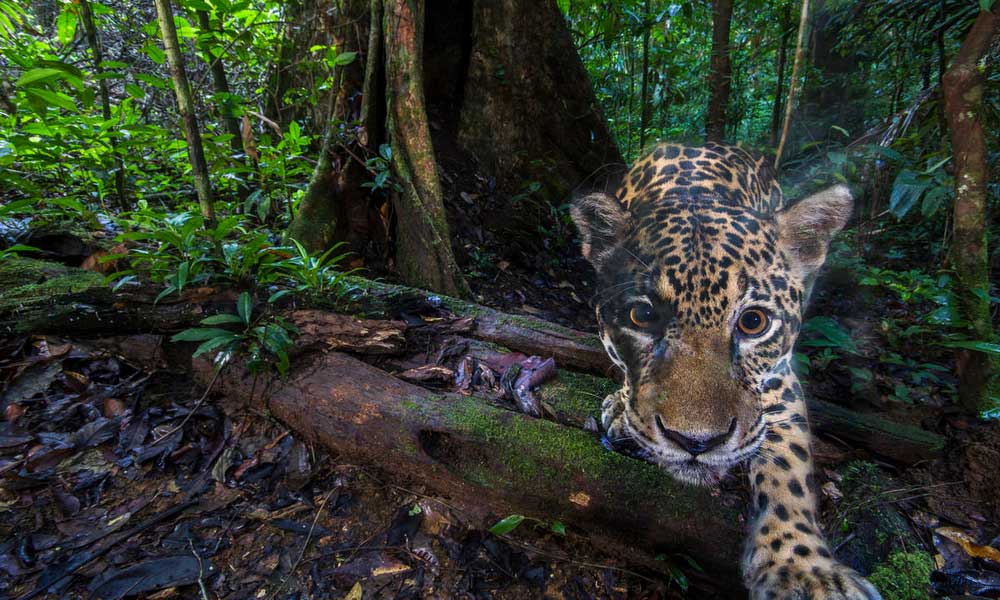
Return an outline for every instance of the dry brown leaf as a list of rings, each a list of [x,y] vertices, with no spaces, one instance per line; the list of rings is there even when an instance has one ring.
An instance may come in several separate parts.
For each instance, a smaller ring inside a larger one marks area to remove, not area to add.
[[[956,527],[942,527],[935,530],[935,533],[958,544],[970,557],[985,559],[1000,565],[1000,551],[990,546],[986,546],[977,544],[974,537],[967,532]]]
[[[102,414],[107,418],[112,418],[118,416],[125,410],[125,406],[123,402],[116,398],[109,397],[104,399]]]
[[[5,408],[4,415],[5,421],[13,423],[25,413],[25,409],[18,404],[10,403]]]
[[[363,589],[360,582],[356,582],[350,591],[345,595],[343,600],[362,600],[363,596]]]

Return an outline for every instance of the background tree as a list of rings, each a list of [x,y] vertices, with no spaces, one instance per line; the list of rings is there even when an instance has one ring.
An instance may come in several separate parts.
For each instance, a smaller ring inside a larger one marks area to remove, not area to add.
[[[202,214],[209,223],[214,221],[214,210],[208,169],[196,116],[193,96],[184,66],[184,59],[181,53],[170,0],[155,0],[158,21],[165,52],[170,65],[171,76],[178,109],[180,114],[185,135],[195,188]]]
[[[391,143],[394,172],[399,179],[400,189],[392,196],[397,216],[397,265],[406,280],[422,287],[459,296],[466,295],[468,291],[455,263],[451,248],[451,239],[443,205],[424,99],[424,89],[421,64],[424,34],[424,6],[422,1],[402,0],[389,0],[385,6],[384,25],[384,45],[387,57],[386,70],[388,109],[388,132]]]
[[[706,139],[710,141],[722,141],[726,134],[727,116],[731,86],[730,35],[733,10],[733,0],[712,0],[712,42],[711,59],[708,84],[710,93],[706,119]]]
[[[987,343],[969,344],[957,351],[960,399],[966,408],[974,411],[986,405],[995,374],[995,359],[986,351],[996,336],[990,313],[988,182],[990,174],[986,138],[983,127],[984,96],[986,85],[981,62],[995,41],[1000,21],[1000,3],[989,10],[982,10],[942,79],[945,111],[949,128],[955,164],[955,192],[953,224],[954,239],[951,246],[950,258],[960,284],[959,307],[973,337]]]
[[[107,81],[104,77],[103,58],[98,32],[89,0],[80,0],[79,4],[80,16],[91,52],[94,71],[98,78],[98,88],[101,100],[102,115],[106,122],[112,119],[111,104]],[[127,208],[125,185],[125,169],[119,152],[116,137],[111,137],[109,141],[110,147],[115,163],[115,189],[119,206]]]

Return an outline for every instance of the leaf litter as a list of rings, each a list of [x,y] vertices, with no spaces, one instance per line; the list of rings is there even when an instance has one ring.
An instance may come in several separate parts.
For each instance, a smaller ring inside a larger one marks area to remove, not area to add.
[[[165,364],[157,335],[92,341],[39,337],[0,341],[0,378],[5,419],[0,422],[0,597],[27,600],[35,598],[333,598],[469,598],[516,599],[549,596],[569,598],[678,598],[681,591],[662,578],[629,576],[622,558],[605,556],[584,537],[554,533],[540,522],[499,537],[485,530],[505,515],[470,517],[439,498],[406,487],[310,444],[265,415],[221,408],[181,372]],[[553,369],[531,357],[518,357],[523,374],[510,383],[522,395]],[[499,377],[507,368],[494,369],[476,365],[476,382],[502,393]],[[424,368],[414,378],[428,376],[425,383],[454,384],[456,373]],[[706,598],[713,597],[712,584],[705,582]]]

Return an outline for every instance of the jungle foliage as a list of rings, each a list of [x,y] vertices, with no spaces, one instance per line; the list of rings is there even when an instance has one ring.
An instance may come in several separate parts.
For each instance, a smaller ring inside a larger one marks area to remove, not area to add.
[[[400,167],[416,163],[383,138],[368,140],[354,113],[336,116],[330,110],[352,67],[367,75],[369,53],[337,46],[341,2],[258,0],[174,0],[171,8],[204,153],[216,221],[200,216],[186,141],[179,123],[175,91],[153,3],[0,0],[0,210],[6,254],[31,253],[29,231],[81,228],[124,243],[131,264],[108,277],[115,286],[150,280],[168,296],[220,277],[265,298],[275,280],[291,281],[296,290],[333,288],[350,260],[299,244],[284,235],[320,166],[328,169],[359,168],[372,232],[366,248],[387,255],[395,243],[393,198],[416,176]],[[957,298],[973,293],[986,303],[996,327],[998,294],[988,281],[972,285],[957,275],[950,259],[955,193],[955,164],[943,102],[942,79],[978,15],[992,4],[967,0],[904,0],[897,2],[813,1],[807,63],[798,81],[789,81],[801,3],[784,0],[751,0],[733,3],[728,51],[731,67],[723,137],[770,152],[776,147],[789,87],[797,88],[783,180],[792,198],[835,180],[850,183],[861,198],[854,227],[836,244],[831,263],[852,291],[881,303],[883,317],[870,328],[850,325],[851,306],[808,322],[799,365],[819,378],[849,378],[853,389],[893,402],[914,403],[957,394],[953,349],[1000,355],[995,337],[973,329]],[[702,142],[712,94],[709,84],[714,9],[711,2],[557,0],[614,140],[628,161],[656,140]],[[555,188],[542,179],[557,170],[542,157],[518,157],[518,165],[532,165],[511,197],[514,202],[541,204],[536,231],[556,248],[569,234],[564,199],[542,196]],[[998,222],[999,79],[995,43],[981,66],[986,85],[980,119],[985,125],[989,171],[983,229]],[[492,65],[492,79],[500,91],[518,84]],[[988,278],[997,268],[995,245],[990,243]],[[231,319],[249,332],[249,313]],[[433,136],[459,125],[434,123]],[[472,277],[495,267],[483,259]]]

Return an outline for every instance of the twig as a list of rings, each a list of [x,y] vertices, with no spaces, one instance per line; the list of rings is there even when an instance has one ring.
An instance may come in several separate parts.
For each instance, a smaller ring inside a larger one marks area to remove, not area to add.
[[[782,155],[788,138],[796,91],[796,86],[801,68],[805,58],[805,39],[808,26],[809,0],[802,0],[800,19],[795,56],[789,86],[781,137],[776,153],[774,165],[775,172],[779,171]]]
[[[213,387],[225,366],[225,365],[215,370],[213,377],[202,396],[198,400],[193,408],[185,417],[180,424],[154,439],[151,445],[156,445],[183,428],[190,419],[197,411],[206,399]]]
[[[191,538],[189,536],[188,540],[191,551],[198,561],[199,571],[197,582],[200,590],[201,596],[203,600],[209,600],[206,587],[205,587],[203,575],[203,562],[200,556],[196,551],[193,545]]]
[[[302,561],[305,553],[309,545],[319,519],[330,497],[338,488],[334,488],[327,493],[318,507],[305,540],[300,551],[299,555],[286,576],[281,583],[269,597],[272,600],[282,591],[295,572]]]
[[[833,553],[836,554],[840,551],[843,546],[844,546],[857,536],[855,532],[852,532],[846,537],[834,548]]]

